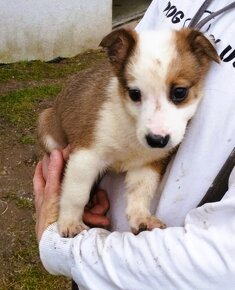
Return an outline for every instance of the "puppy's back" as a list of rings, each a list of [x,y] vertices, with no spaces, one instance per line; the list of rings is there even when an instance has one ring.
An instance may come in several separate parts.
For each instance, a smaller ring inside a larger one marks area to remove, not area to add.
[[[38,126],[38,137],[40,144],[46,152],[50,152],[54,149],[63,149],[68,143],[75,147],[83,147],[88,148],[92,141],[94,135],[93,133],[98,114],[103,104],[108,97],[106,93],[106,88],[112,74],[110,63],[104,62],[90,69],[77,74],[70,78],[64,90],[59,94],[53,107],[45,110],[40,114]]]

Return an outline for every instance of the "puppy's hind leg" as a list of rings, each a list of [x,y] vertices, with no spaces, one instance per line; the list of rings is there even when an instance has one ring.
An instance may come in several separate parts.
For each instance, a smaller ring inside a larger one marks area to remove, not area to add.
[[[96,179],[101,172],[105,170],[108,164],[98,155],[94,151],[87,149],[83,149],[75,151],[71,154],[68,162],[63,184],[62,189],[60,205],[60,210],[58,222],[59,230],[60,234],[65,237],[72,237],[74,236],[83,230],[88,228],[83,222],[82,218],[83,218],[84,207],[85,207],[89,200],[90,194],[91,189]]]
[[[45,151],[49,153],[53,150],[56,149],[62,149],[67,146],[67,142],[66,137],[62,130],[61,125],[58,120],[55,112],[53,108],[48,108],[41,113],[39,117],[38,124],[38,139],[41,146]]]

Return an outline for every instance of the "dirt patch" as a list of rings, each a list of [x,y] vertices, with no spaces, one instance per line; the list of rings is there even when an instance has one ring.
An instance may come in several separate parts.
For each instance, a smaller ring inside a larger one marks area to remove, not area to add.
[[[32,187],[32,177],[37,163],[41,156],[41,152],[35,141],[35,119],[39,112],[44,108],[49,107],[54,98],[58,88],[62,88],[67,79],[72,73],[76,72],[76,68],[84,59],[80,57],[64,61],[60,64],[50,64],[50,79],[42,76],[46,76],[45,72],[40,72],[40,77],[38,77],[38,73],[33,71],[32,65],[24,64],[26,67],[30,67],[30,73],[25,73],[20,71],[21,64],[8,65],[0,67],[0,77],[4,76],[0,83],[0,101],[3,105],[0,114],[0,230],[1,234],[0,239],[0,259],[1,263],[0,272],[0,289],[5,290],[32,289],[37,290],[45,289],[49,290],[58,289],[71,289],[71,283],[68,279],[61,277],[54,277],[50,275],[43,269],[38,255],[38,251],[34,228],[35,227]],[[98,57],[91,53],[85,57],[88,59],[91,58],[89,65],[82,64],[86,68],[98,63],[102,58],[99,51]],[[66,73],[62,74],[57,74],[60,69],[66,68]],[[11,73],[10,77],[6,77],[6,69]],[[42,68],[45,64],[35,65],[38,71],[38,67]],[[13,72],[17,69],[17,73],[12,81]],[[40,94],[44,94],[44,98],[39,98]],[[23,80],[17,79],[19,75]],[[35,77],[30,79],[30,74]],[[52,93],[48,89],[53,88]],[[44,66],[47,68],[48,64]]]
[[[32,178],[35,166],[40,157],[40,151],[37,145],[22,144],[18,141],[22,131],[9,124],[3,120],[0,120],[0,180],[0,229],[1,233],[0,244],[0,259],[2,262],[0,269],[0,290],[16,289],[71,289],[70,285],[70,281],[64,278],[53,277],[46,273],[40,263],[34,229],[35,228],[32,187]]]

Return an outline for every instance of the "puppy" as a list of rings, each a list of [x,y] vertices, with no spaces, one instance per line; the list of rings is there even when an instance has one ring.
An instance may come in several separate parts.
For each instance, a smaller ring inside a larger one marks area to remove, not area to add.
[[[183,139],[188,122],[194,114],[201,98],[204,79],[212,61],[219,62],[219,58],[213,45],[201,32],[191,29],[137,32],[130,30],[120,29],[112,32],[102,40],[100,45],[107,50],[109,62],[95,69],[76,75],[65,89],[58,97],[53,107],[46,110],[39,117],[38,133],[40,142],[46,152],[50,152],[54,149],[61,149],[70,143],[72,149],[63,180],[58,224],[61,235],[71,237],[88,228],[82,221],[84,208],[88,201],[91,188],[99,174],[109,169],[127,173],[125,178],[127,203],[126,215],[133,232],[137,233],[142,230],[150,230],[156,227],[165,228],[165,224],[151,214],[149,209],[152,198],[156,190],[168,160],[172,152]]]

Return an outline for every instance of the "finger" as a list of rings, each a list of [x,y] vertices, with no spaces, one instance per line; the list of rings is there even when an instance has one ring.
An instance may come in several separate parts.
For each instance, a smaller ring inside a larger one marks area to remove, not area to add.
[[[96,203],[90,210],[91,213],[101,215],[105,215],[109,209],[110,205],[107,194],[104,190],[99,189],[96,193]]]
[[[47,180],[48,174],[48,169],[50,161],[49,155],[47,154],[46,153],[43,157],[42,162],[42,170],[44,179]]]
[[[90,211],[85,211],[83,216],[83,220],[86,225],[93,227],[99,227],[108,228],[110,225],[110,219],[105,216],[91,213]]]
[[[57,150],[53,150],[50,156],[50,161],[48,169],[48,174],[46,186],[46,191],[48,195],[58,195],[60,190],[61,181],[61,177],[63,169],[64,164],[63,157],[61,152]]]
[[[45,186],[45,181],[43,176],[42,163],[43,162],[39,161],[36,167],[33,179],[33,189],[34,195],[42,194]]]
[[[33,187],[34,199],[34,203],[36,211],[36,215],[38,215],[38,210],[41,206],[43,199],[44,195],[45,181],[43,177],[42,168],[42,162],[40,161],[37,165],[35,171],[33,179]]]
[[[62,150],[63,158],[66,162],[69,158],[69,156],[71,152],[71,146],[69,145]]]

